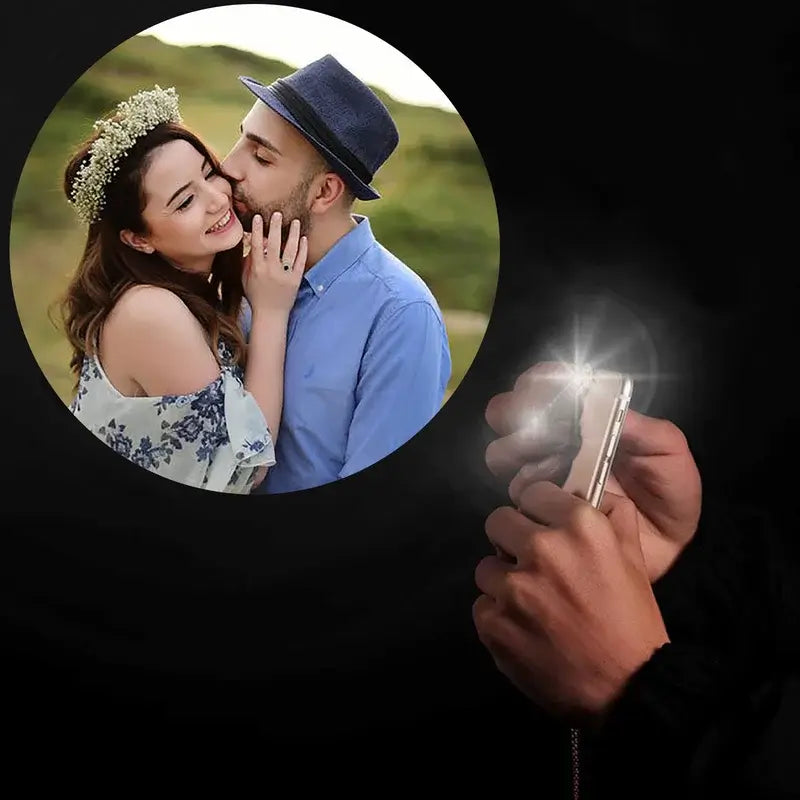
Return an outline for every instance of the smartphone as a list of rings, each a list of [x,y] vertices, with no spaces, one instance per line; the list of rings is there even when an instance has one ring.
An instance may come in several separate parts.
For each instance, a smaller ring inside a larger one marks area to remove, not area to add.
[[[576,394],[576,422],[580,439],[580,445],[564,482],[562,488],[584,499],[596,508],[600,505],[613,462],[633,392],[633,380],[628,376],[618,372],[603,370],[589,370],[582,375]]]

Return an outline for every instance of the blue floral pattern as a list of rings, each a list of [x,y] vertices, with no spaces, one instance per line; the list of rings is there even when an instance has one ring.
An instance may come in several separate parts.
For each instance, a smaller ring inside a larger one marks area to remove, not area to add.
[[[91,379],[99,379],[102,377],[94,358],[84,358],[81,369],[77,391],[70,405],[70,410],[74,413],[79,412],[81,399],[85,396],[88,391],[87,384]]]
[[[98,360],[92,356],[84,358],[76,394],[69,407],[78,419],[115,452],[141,467],[186,484],[233,493],[246,493],[250,490],[258,467],[275,464],[273,443],[265,420],[254,398],[244,389],[243,372],[239,366],[232,364],[230,349],[221,341],[219,351],[222,367],[220,377],[195,393],[154,397],[127,397],[119,393],[106,376]],[[236,432],[235,441],[231,436],[232,428]]]

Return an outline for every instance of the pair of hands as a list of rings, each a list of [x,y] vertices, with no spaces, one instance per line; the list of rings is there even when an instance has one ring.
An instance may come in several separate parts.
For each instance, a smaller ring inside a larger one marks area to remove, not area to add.
[[[259,214],[253,217],[248,253],[245,257],[242,281],[245,294],[254,314],[262,312],[284,313],[288,315],[293,306],[304,274],[308,251],[307,236],[300,236],[300,222],[296,219],[291,222],[283,250],[281,246],[283,218],[281,212],[274,212],[271,217],[265,243],[263,218]]]
[[[673,425],[629,410],[603,502],[598,510],[549,482],[564,470],[572,433],[568,421],[572,397],[563,389],[571,373],[559,364],[538,364],[519,377],[512,392],[495,396],[487,406],[486,419],[499,437],[487,447],[486,462],[492,472],[509,480],[509,494],[517,508],[499,508],[487,520],[486,533],[503,557],[491,556],[480,561],[474,577],[482,594],[474,604],[473,615],[478,633],[501,671],[524,693],[553,713],[591,725],[602,718],[632,675],[669,638],[651,587],[669,568],[696,531],[701,505],[701,480],[683,434]],[[277,211],[271,218],[265,248],[262,217],[253,217],[250,250],[244,262],[243,285],[254,314],[261,311],[287,313],[292,309],[304,272],[309,247],[296,219],[292,223],[281,253],[282,219]],[[524,426],[532,414],[552,424]]]
[[[683,433],[671,423],[629,410],[603,502],[598,510],[552,483],[554,474],[563,474],[569,435],[560,421],[568,417],[563,406],[573,401],[565,387],[570,372],[561,365],[542,362],[521,375],[511,392],[495,396],[487,406],[486,419],[499,437],[486,448],[486,463],[494,474],[509,481],[509,494],[516,507],[499,508],[486,519],[486,534],[501,555],[483,558],[474,575],[481,594],[472,609],[477,632],[499,668],[521,691],[551,713],[585,724],[597,724],[621,693],[627,681],[669,638],[650,585],[667,571],[695,533],[700,515],[702,482]],[[532,412],[552,424],[524,426]]]

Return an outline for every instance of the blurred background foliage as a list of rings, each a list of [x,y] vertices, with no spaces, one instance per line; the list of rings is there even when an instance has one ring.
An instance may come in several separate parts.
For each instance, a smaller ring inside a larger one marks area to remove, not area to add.
[[[32,352],[44,374],[64,402],[71,400],[73,379],[67,367],[70,354],[65,337],[51,321],[47,311],[61,293],[81,254],[85,233],[61,189],[63,169],[73,149],[87,136],[95,119],[105,115],[130,94],[154,85],[175,86],[180,96],[182,117],[222,157],[236,141],[239,124],[254,99],[235,77],[246,74],[266,83],[294,71],[285,64],[226,46],[172,46],[150,36],[135,36],[108,53],[78,79],[55,107],[34,142],[22,172],[15,197],[11,228],[10,261],[16,306]],[[453,361],[453,373],[448,390],[448,397],[461,381],[481,344],[493,303],[499,264],[499,229],[492,187],[478,148],[461,117],[445,110],[399,103],[377,88],[400,130],[400,144],[373,181],[383,198],[369,203],[356,202],[356,212],[369,215],[377,239],[425,279],[445,313]]]

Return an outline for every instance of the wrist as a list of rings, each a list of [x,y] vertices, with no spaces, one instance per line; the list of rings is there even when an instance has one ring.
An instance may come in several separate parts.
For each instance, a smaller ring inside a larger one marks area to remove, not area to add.
[[[277,306],[264,306],[259,308],[252,306],[252,326],[264,324],[276,323],[287,324],[291,309]]]

